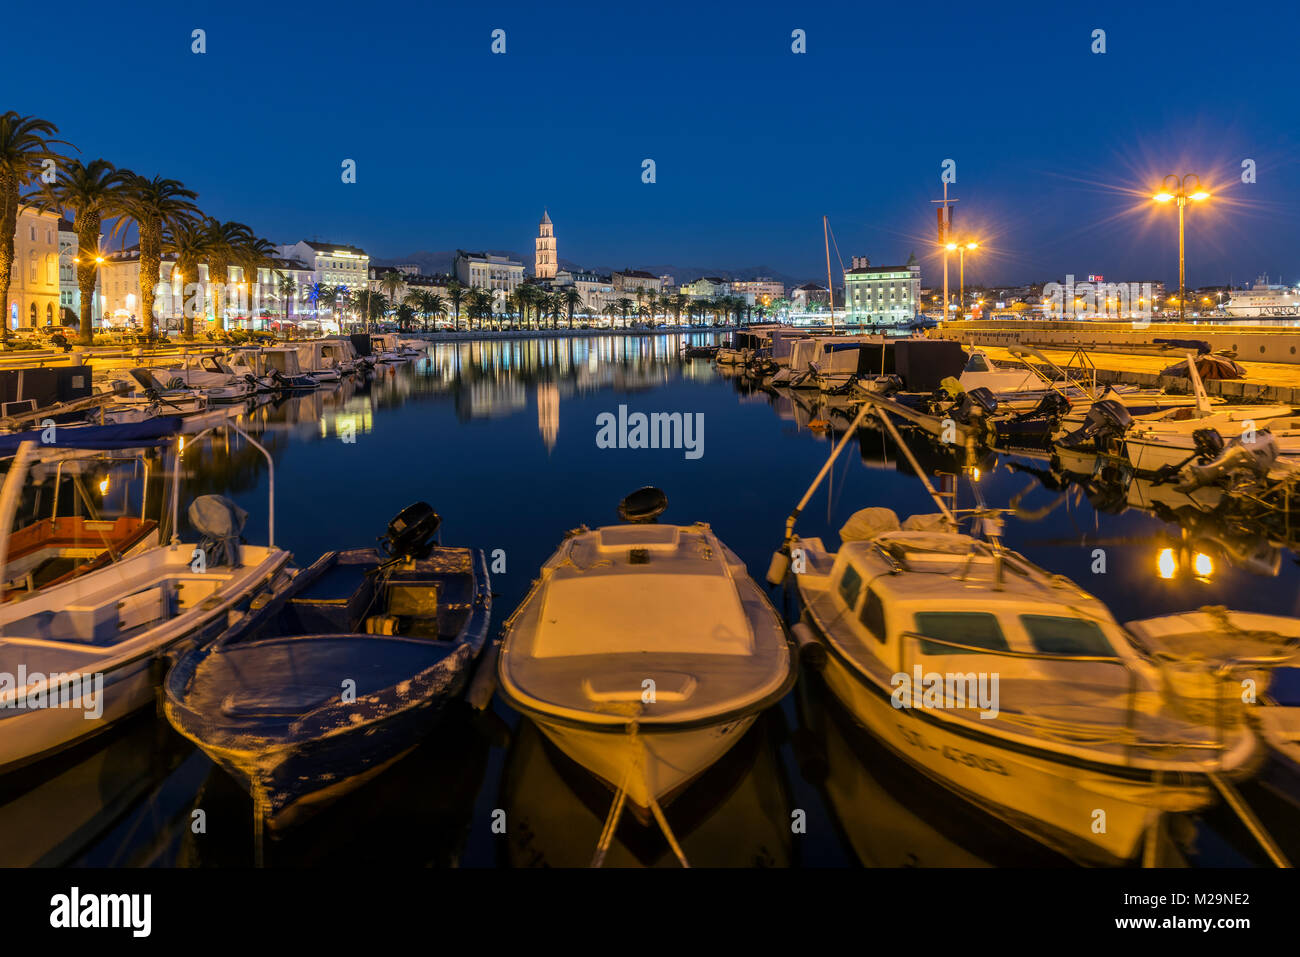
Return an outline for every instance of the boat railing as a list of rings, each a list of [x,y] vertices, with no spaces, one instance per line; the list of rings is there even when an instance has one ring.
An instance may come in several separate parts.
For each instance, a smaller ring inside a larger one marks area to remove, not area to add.
[[[1221,755],[1226,749],[1221,721],[1215,724],[1215,738],[1211,741],[1170,741],[1139,738],[1136,725],[1137,703],[1142,677],[1136,662],[1116,655],[1073,655],[986,648],[937,638],[908,630],[900,635],[899,669],[902,674],[910,674],[909,650],[922,642],[941,646],[956,652],[1022,660],[1038,660],[1056,663],[1078,663],[1107,665],[1121,668],[1127,676],[1125,719],[1122,736],[1107,741],[1099,736],[1087,739],[1079,733],[1087,726],[1081,723],[1055,723],[1023,713],[1018,713],[1015,721],[1040,736],[1077,744],[1123,743],[1125,764],[1133,764],[1133,752],[1138,749],[1146,751],[1212,751]]]

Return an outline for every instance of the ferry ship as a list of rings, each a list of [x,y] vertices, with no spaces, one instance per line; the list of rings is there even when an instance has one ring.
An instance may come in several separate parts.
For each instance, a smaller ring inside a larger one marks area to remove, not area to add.
[[[1293,317],[1300,316],[1300,294],[1294,286],[1271,286],[1267,284],[1265,277],[1260,277],[1249,290],[1234,291],[1224,307],[1225,312],[1232,316],[1251,317]]]

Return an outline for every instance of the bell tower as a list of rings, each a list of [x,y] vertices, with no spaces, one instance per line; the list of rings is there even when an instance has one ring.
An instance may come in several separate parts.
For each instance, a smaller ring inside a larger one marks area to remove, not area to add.
[[[556,275],[558,264],[555,238],[552,222],[549,217],[548,213],[545,209],[540,223],[538,236],[535,241],[535,276],[540,279],[553,279]]]

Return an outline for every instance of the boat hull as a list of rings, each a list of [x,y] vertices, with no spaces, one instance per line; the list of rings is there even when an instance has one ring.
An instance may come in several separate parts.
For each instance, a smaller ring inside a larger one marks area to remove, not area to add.
[[[628,800],[641,812],[647,811],[652,802],[665,803],[720,759],[749,729],[758,715],[750,715],[688,729],[656,731],[652,726],[641,726],[635,735],[609,730],[609,726],[579,726],[552,722],[541,716],[530,715],[551,742],[565,754],[614,789],[625,786]]]
[[[951,790],[1045,844],[1085,863],[1111,865],[1132,861],[1140,852],[1143,841],[1164,811],[1190,811],[1206,806],[1213,801],[1208,780],[1190,784],[1156,784],[1148,779],[1123,777],[1002,747],[950,730],[940,721],[925,720],[917,710],[895,708],[887,691],[878,688],[831,652],[822,675],[827,686],[858,723],[901,758]]]

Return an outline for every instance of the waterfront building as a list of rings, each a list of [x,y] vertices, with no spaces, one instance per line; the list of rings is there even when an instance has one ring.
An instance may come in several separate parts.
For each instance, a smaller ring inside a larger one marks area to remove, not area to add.
[[[551,279],[556,276],[558,267],[557,248],[552,221],[550,220],[548,212],[545,210],[539,225],[539,232],[535,242],[535,263],[534,276],[539,279]]]
[[[74,325],[79,322],[81,297],[76,272],[79,242],[72,222],[60,216],[58,220],[59,272],[59,313],[62,323],[66,325]],[[99,320],[100,316],[98,298],[93,296],[92,307],[92,322]]]
[[[731,280],[730,285],[730,295],[744,298],[749,306],[767,306],[784,298],[785,292],[783,284],[769,278],[759,278],[752,280]]]
[[[828,307],[830,302],[829,293],[827,289],[814,282],[809,282],[792,289],[790,295],[793,310],[808,310],[816,306]]]
[[[701,277],[691,282],[685,283],[680,287],[680,292],[692,299],[711,299],[730,294],[731,286],[729,281],[719,277]]]
[[[277,254],[285,260],[296,260],[306,265],[311,272],[311,278],[306,286],[321,285],[345,288],[349,291],[368,288],[370,257],[364,250],[350,245],[309,240],[303,240],[297,243],[278,246]]]
[[[457,250],[454,265],[455,276],[463,286],[484,289],[509,295],[525,280],[525,268],[522,263],[505,256],[495,255],[484,252],[469,252]]]
[[[852,268],[844,272],[845,290],[845,309],[850,316],[863,322],[880,323],[907,323],[915,317],[920,307],[920,266],[915,264],[890,266],[871,266],[867,257],[853,257]]]
[[[648,292],[661,293],[664,285],[663,277],[658,277],[646,271],[626,269],[620,272],[616,272],[611,275],[611,285],[620,298],[634,298],[639,289]]]
[[[253,296],[250,300],[251,315],[259,317],[272,316],[289,319],[301,312],[302,304],[310,301],[311,288],[315,280],[315,271],[303,260],[282,256],[273,256],[268,263],[259,268]],[[285,295],[281,293],[281,278],[292,280],[292,291]]]
[[[14,241],[14,252],[5,315],[10,329],[53,325],[60,321],[60,276],[59,213],[20,204],[18,211]]]

